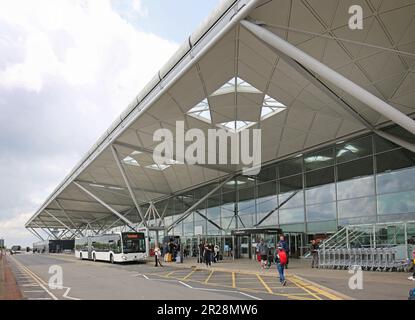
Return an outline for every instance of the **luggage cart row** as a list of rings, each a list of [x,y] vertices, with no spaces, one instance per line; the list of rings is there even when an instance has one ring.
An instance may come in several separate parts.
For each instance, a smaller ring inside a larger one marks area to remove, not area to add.
[[[318,251],[319,257],[319,268],[328,269],[351,269],[356,267],[360,267],[364,270],[371,271],[403,271],[406,269],[408,262],[397,257],[397,251],[393,248],[354,248],[350,249],[344,248],[339,248],[335,249],[321,249]]]

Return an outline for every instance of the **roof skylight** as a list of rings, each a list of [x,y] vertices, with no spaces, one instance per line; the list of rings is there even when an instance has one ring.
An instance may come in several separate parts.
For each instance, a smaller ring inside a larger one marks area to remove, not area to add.
[[[210,97],[223,95],[231,93],[263,94],[263,93],[246,81],[238,77],[233,77],[212,94],[211,93]],[[282,103],[273,98],[268,95],[265,95],[262,105],[260,120],[264,120],[280,112],[284,111],[287,107]],[[188,111],[187,114],[198,119],[212,124],[212,118],[208,99],[206,98]],[[235,120],[229,122],[217,124],[218,125],[234,131],[239,131],[255,123],[246,121]]]
[[[218,124],[218,126],[223,127],[223,128],[234,132],[238,132],[247,128],[255,124],[256,122],[247,121],[235,120],[236,121],[231,121]]]
[[[249,93],[260,93],[262,92],[244,80],[238,77],[234,77],[227,82],[221,87],[212,94],[210,95],[212,96],[216,96],[224,94],[240,92]]]
[[[122,161],[126,164],[134,166],[139,166],[139,163],[136,161],[138,160],[136,160],[130,156],[126,156],[128,157],[125,157]]]
[[[265,95],[261,112],[261,120],[263,120],[273,115],[285,110],[287,108],[285,105],[271,97],[267,95]]]
[[[169,167],[171,166],[166,164],[161,164],[161,165],[154,163],[156,164],[149,165],[145,167],[150,169],[162,171],[168,168]]]
[[[211,116],[208,101],[209,100],[205,99],[199,103],[194,107],[187,112],[187,114],[194,117],[209,123],[211,123]]]

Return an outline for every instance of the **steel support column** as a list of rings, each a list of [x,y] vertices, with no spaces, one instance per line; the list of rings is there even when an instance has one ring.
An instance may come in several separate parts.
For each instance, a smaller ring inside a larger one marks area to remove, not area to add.
[[[200,199],[197,201],[192,205],[175,221],[168,227],[167,228],[167,232],[168,232],[179,223],[188,217],[197,206],[207,199],[207,198],[218,190],[226,183],[235,177],[232,175],[220,183],[213,189]]]
[[[75,228],[73,229],[77,229],[76,225],[74,223],[70,218],[66,211],[61,204],[58,199],[55,199],[55,202],[59,208],[68,220],[72,225]],[[80,232],[82,236],[83,236],[82,232]]]
[[[70,230],[72,229],[64,223],[59,219],[52,214],[47,210],[45,208],[44,212],[50,216],[55,220],[58,222],[68,230],[74,235],[74,232]]]
[[[42,241],[44,241],[44,239],[32,228],[27,228],[27,230],[33,234],[35,236]]]
[[[333,84],[385,117],[404,128],[415,135],[415,121],[403,113],[345,77],[322,63],[267,29],[254,23],[244,20],[239,22],[248,30],[265,43],[274,48],[282,52],[319,76]]]
[[[132,227],[133,223],[128,219],[123,216],[117,211],[110,206],[108,205],[102,200],[87,189],[75,181],[72,182],[77,186],[77,187],[83,191],[88,195],[106,208],[119,218],[125,222],[131,229],[135,231],[136,230]]]
[[[358,121],[364,125],[367,129],[384,138],[385,139],[413,152],[415,152],[415,145],[408,142],[400,138],[380,130],[376,130],[374,126],[362,115],[357,112],[355,108],[338,95],[311,72],[299,63],[290,57],[275,48],[270,48],[275,51],[278,56],[286,63],[302,75],[315,86],[319,89],[335,102],[341,106]]]
[[[136,197],[134,193],[127,175],[123,166],[119,158],[119,157],[118,153],[116,149],[112,144],[111,146],[111,150],[116,163],[122,175],[123,179],[125,183],[135,206],[145,226],[147,227],[147,223],[144,218],[144,216],[139,205],[138,204]]]
[[[400,146],[414,153],[415,153],[415,145],[404,140],[400,138],[383,131],[379,130],[374,130],[375,134]]]

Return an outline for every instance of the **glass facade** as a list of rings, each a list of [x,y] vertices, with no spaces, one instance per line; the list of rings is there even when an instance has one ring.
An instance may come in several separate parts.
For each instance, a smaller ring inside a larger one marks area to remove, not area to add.
[[[207,199],[190,215],[171,230],[172,234],[183,236],[206,235],[229,235],[232,229],[239,228],[278,226],[286,232],[305,232],[309,234],[335,232],[342,225],[415,220],[415,154],[377,136],[368,135],[295,157],[291,159],[263,167],[260,173],[254,177],[239,176],[227,183],[218,191]],[[193,203],[218,185],[211,184],[156,204],[161,213],[166,207],[165,225],[169,225]],[[412,141],[413,137],[409,136],[405,140]],[[391,128],[392,133],[397,128]]]

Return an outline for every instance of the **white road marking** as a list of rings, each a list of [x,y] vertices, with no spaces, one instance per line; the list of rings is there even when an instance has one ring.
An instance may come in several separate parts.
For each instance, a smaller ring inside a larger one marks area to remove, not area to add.
[[[16,263],[24,270],[25,270],[28,275],[41,287],[52,299],[57,300],[59,299],[45,287],[37,277],[38,276],[35,276],[31,270],[26,267],[21,263],[15,259],[13,258],[15,262]],[[22,284],[24,285],[21,286],[34,286],[33,284],[29,285]]]
[[[178,282],[187,287],[191,289],[195,289],[193,287],[181,281],[178,281]]]
[[[69,291],[70,293],[71,288],[67,287],[62,287],[67,289],[65,293],[64,292],[63,297],[68,298],[66,299],[77,300],[81,300],[81,299],[69,296],[68,295]]]
[[[252,295],[239,291],[237,292],[239,293],[246,296],[251,298],[253,299],[260,300],[264,300],[258,297],[256,297]]]
[[[29,293],[42,293],[45,291],[41,290],[27,290],[22,292]]]
[[[252,299],[259,300],[264,300],[262,299],[254,296],[240,291],[232,290],[221,289],[209,288],[205,288],[193,287],[186,283],[179,280],[171,279],[151,279],[147,276],[144,274],[139,274],[148,280],[153,281],[162,281],[177,282],[191,289],[206,291],[221,292],[231,293],[235,293],[243,295]]]
[[[39,284],[34,286],[39,286],[55,300],[59,299],[45,287],[42,283],[43,282],[46,286],[47,284],[43,280],[32,271],[28,268],[19,262],[15,260],[17,264],[21,264],[19,266],[20,269],[26,271],[24,272]],[[64,298],[74,300],[81,300],[81,299],[69,296],[68,294],[72,288],[63,286],[59,289],[66,289],[65,293],[61,296]],[[27,285],[23,284],[22,286],[29,286]],[[32,284],[31,286],[33,286],[33,282]]]

